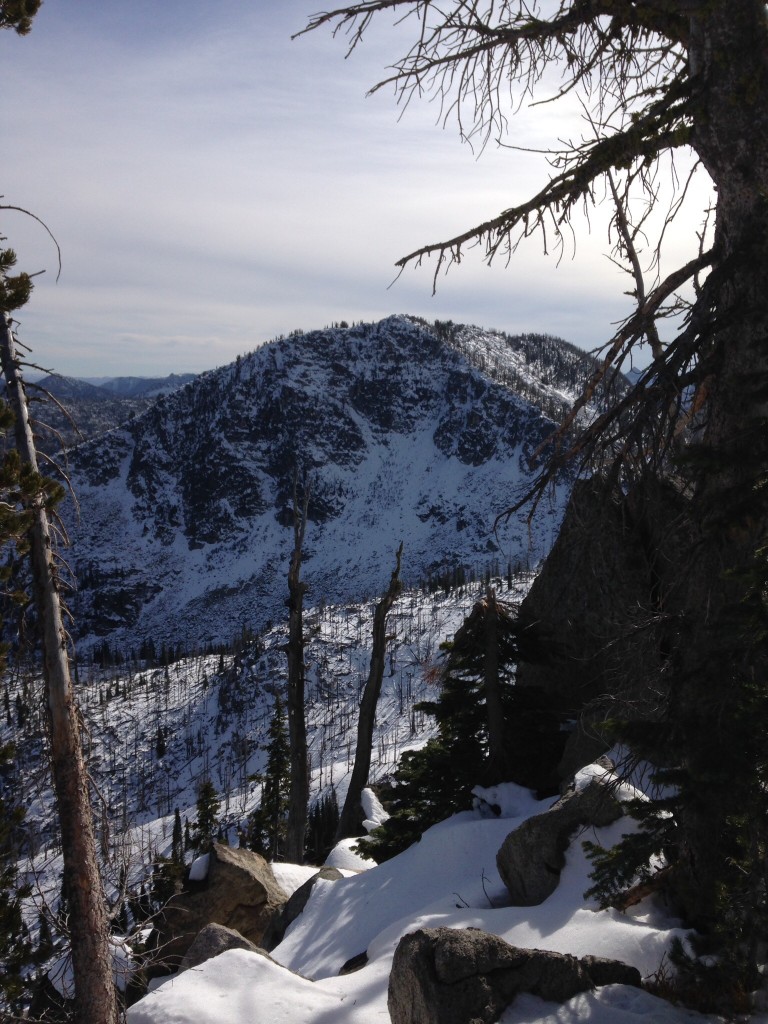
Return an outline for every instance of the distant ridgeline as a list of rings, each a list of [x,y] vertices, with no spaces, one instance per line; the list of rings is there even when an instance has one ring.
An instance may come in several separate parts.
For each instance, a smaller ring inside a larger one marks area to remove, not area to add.
[[[146,411],[160,395],[169,393],[194,379],[195,374],[174,374],[161,378],[126,377],[110,378],[97,384],[84,380],[52,374],[27,385],[39,448],[50,455],[105,432]]]

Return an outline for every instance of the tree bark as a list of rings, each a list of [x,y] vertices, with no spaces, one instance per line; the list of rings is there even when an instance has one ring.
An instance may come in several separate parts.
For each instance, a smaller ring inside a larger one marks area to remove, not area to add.
[[[693,20],[689,51],[697,106],[692,143],[718,189],[714,275],[721,277],[708,348],[703,354],[706,425],[701,443],[694,448],[697,468],[692,472],[694,525],[686,583],[687,602],[686,631],[678,644],[676,710],[688,736],[700,736],[699,742],[685,741],[684,765],[693,779],[706,779],[706,791],[685,805],[681,825],[692,921],[704,909],[703,927],[717,902],[717,889],[723,863],[728,861],[729,818],[735,807],[753,821],[760,845],[766,841],[764,794],[755,777],[754,764],[736,768],[757,739],[758,722],[744,719],[744,709],[755,687],[766,687],[766,646],[764,637],[737,635],[745,605],[768,540],[768,510],[762,489],[768,473],[768,295],[768,26],[762,0],[745,0],[737,4],[710,3]],[[751,865],[758,886],[759,864]]]
[[[33,524],[30,531],[30,556],[42,647],[45,696],[49,731],[53,783],[57,801],[64,866],[64,883],[69,899],[69,926],[75,990],[75,1013],[78,1024],[116,1024],[118,1018],[116,991],[113,979],[107,912],[98,863],[88,781],[80,735],[79,714],[70,677],[66,632],[63,625],[57,575],[52,553],[49,519],[41,493],[33,509]],[[8,318],[4,313],[0,330],[0,354],[10,402],[15,416],[16,441],[22,463],[37,472],[37,456],[29,419],[26,399]]]
[[[362,790],[367,783],[370,770],[375,714],[382,686],[385,664],[386,642],[386,619],[403,586],[399,577],[403,547],[402,541],[396,554],[396,564],[386,593],[375,609],[373,624],[373,644],[368,678],[364,689],[359,712],[355,758],[349,786],[337,829],[336,840],[360,834],[363,820],[361,801]]]
[[[299,508],[297,490],[298,482],[295,476],[293,494],[294,545],[288,575],[289,601],[289,633],[287,650],[288,664],[287,701],[291,774],[285,848],[287,862],[303,864],[309,799],[309,771],[305,711],[305,680],[303,618],[303,600],[307,587],[300,579],[303,544],[306,526],[310,487],[305,485],[302,507]]]

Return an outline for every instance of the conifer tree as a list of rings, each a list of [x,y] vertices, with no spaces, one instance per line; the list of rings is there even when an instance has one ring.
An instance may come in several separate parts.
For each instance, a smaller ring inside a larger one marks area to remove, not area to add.
[[[36,958],[38,962],[43,962],[50,956],[53,949],[53,944],[50,925],[47,913],[41,912],[38,917],[38,944],[36,952]]]
[[[537,782],[539,760],[556,761],[562,743],[558,720],[545,709],[538,690],[514,687],[518,660],[535,657],[535,638],[532,631],[524,631],[506,606],[497,600],[490,587],[485,599],[477,603],[451,642],[442,645],[447,655],[437,700],[418,703],[417,708],[435,717],[439,734],[419,750],[404,752],[395,774],[389,809],[392,817],[359,844],[366,854],[381,862],[406,848],[431,825],[472,805],[472,788],[511,780],[527,786]],[[492,748],[491,735],[497,731]]]
[[[283,701],[280,694],[276,693],[269,733],[269,741],[267,749],[267,759],[260,806],[251,816],[248,831],[248,846],[272,861],[284,858],[290,787],[290,774],[291,768],[290,751],[285,726]]]
[[[26,35],[31,30],[32,22],[40,7],[43,0],[0,0],[0,28],[12,28],[20,35]]]
[[[176,807],[174,813],[174,822],[172,836],[172,853],[171,858],[173,863],[183,867],[184,859],[184,839],[181,818],[179,808]]]
[[[215,787],[210,779],[205,779],[200,785],[198,789],[196,808],[197,816],[194,833],[194,845],[197,851],[204,853],[210,850],[216,837],[218,826],[219,803]]]
[[[15,539],[13,523],[27,522],[24,542],[28,548],[41,651],[52,777],[56,798],[64,864],[64,878],[70,897],[69,933],[75,988],[75,1016],[79,1024],[115,1024],[118,1014],[116,991],[113,979],[108,917],[98,860],[88,778],[81,739],[79,717],[70,669],[68,634],[63,623],[61,589],[50,522],[52,509],[64,493],[60,485],[43,478],[38,471],[37,455],[10,312],[27,302],[32,284],[27,274],[10,274],[17,260],[11,249],[0,250],[0,359],[13,419],[16,453],[8,454],[2,466],[20,483],[17,489],[8,492],[11,499],[0,510],[6,533],[0,540]]]
[[[322,794],[320,798],[313,804],[309,811],[307,833],[307,853],[311,863],[322,864],[337,841],[339,817],[339,810],[335,792],[331,790]]]

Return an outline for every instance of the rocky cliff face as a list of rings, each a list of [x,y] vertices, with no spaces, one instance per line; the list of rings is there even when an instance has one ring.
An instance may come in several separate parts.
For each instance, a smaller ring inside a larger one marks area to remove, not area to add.
[[[690,528],[685,498],[668,482],[641,479],[624,495],[613,494],[599,477],[576,483],[567,507],[558,539],[521,606],[521,616],[541,639],[542,657],[538,661],[520,664],[517,683],[542,689],[548,706],[557,716],[577,722],[565,750],[559,773],[562,780],[601,754],[608,746],[598,727],[606,717],[654,718],[665,704],[667,660],[672,636],[679,627],[682,606],[680,553],[686,549],[683,540]]]
[[[400,539],[405,542],[404,576],[409,583],[457,565],[482,571],[494,561],[503,573],[509,562],[536,563],[553,541],[569,487],[565,481],[530,531],[521,514],[494,533],[494,518],[531,478],[533,454],[554,424],[514,386],[553,409],[569,404],[568,383],[553,379],[552,361],[538,365],[536,339],[510,339],[474,328],[430,327],[407,317],[393,317],[379,323],[326,330],[276,341],[159,399],[146,414],[71,452],[71,477],[81,508],[69,521],[79,588],[73,603],[79,633],[131,644],[146,636],[191,644],[228,639],[244,625],[257,629],[283,613],[286,571],[292,542],[291,501],[294,473],[311,484],[304,573],[311,601],[351,599],[377,593],[386,584]],[[549,339],[541,340],[572,368],[583,357]]]

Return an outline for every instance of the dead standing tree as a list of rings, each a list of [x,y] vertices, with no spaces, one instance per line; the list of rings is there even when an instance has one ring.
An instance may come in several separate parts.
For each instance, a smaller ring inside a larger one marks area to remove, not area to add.
[[[288,586],[289,630],[287,650],[288,666],[287,699],[290,760],[290,784],[285,846],[285,853],[288,863],[303,863],[309,799],[309,772],[305,710],[305,679],[303,617],[303,603],[306,585],[300,578],[303,547],[311,486],[305,479],[301,504],[298,495],[298,472],[294,476],[292,501],[294,542],[288,574]]]
[[[386,592],[374,610],[372,652],[368,678],[364,689],[359,711],[355,757],[353,769],[347,794],[339,820],[336,836],[337,840],[359,834],[363,819],[361,801],[362,790],[367,784],[370,770],[375,713],[382,687],[385,664],[386,646],[386,625],[387,617],[402,588],[400,573],[403,546],[402,541],[396,554],[396,565]]]
[[[89,797],[89,781],[81,743],[79,713],[70,675],[67,633],[63,625],[58,576],[52,548],[48,495],[42,483],[30,506],[29,549],[42,650],[52,776],[56,797],[64,867],[64,881],[69,899],[69,929],[75,989],[75,1013],[78,1024],[117,1024],[118,1012],[109,941],[109,926],[97,855],[92,810]],[[38,476],[37,455],[9,315],[4,311],[0,328],[0,356],[10,404],[14,414],[16,443],[22,466]]]
[[[399,261],[400,268],[434,258],[436,275],[478,244],[488,260],[511,257],[522,240],[539,233],[546,249],[562,246],[573,230],[573,212],[607,199],[613,207],[612,256],[630,275],[636,308],[599,352],[597,366],[564,427],[552,436],[537,486],[524,499],[536,499],[566,464],[588,472],[599,466],[613,485],[624,486],[639,474],[663,476],[675,456],[677,481],[688,500],[689,539],[680,561],[684,599],[666,658],[670,680],[665,733],[679,759],[675,886],[691,920],[730,936],[751,959],[766,906],[763,860],[768,843],[765,772],[759,737],[768,719],[767,676],[768,505],[765,496],[768,462],[768,26],[764,0],[552,0],[549,4],[520,0],[364,0],[312,17],[305,31],[329,25],[354,47],[384,14],[413,29],[413,44],[378,88],[393,86],[403,104],[426,95],[438,101],[445,120],[455,114],[462,137],[483,144],[506,133],[508,115],[524,101],[580,99],[585,128],[581,138],[552,150],[548,177],[538,194],[451,238],[421,247]],[[672,270],[664,244],[697,169],[709,176],[714,192],[701,211],[701,233],[691,232],[691,252]],[[629,393],[575,434],[569,430],[601,381],[607,385],[646,343],[653,358]],[[694,170],[678,178],[681,156],[690,159]]]

